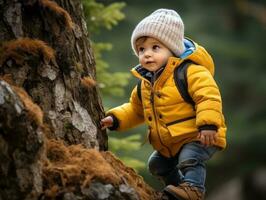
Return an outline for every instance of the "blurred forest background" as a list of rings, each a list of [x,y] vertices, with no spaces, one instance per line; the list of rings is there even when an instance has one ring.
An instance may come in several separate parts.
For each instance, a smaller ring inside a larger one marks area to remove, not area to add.
[[[215,77],[222,93],[224,112],[228,129],[227,135],[228,145],[227,149],[217,155],[208,163],[207,184],[209,199],[223,199],[227,191],[229,199],[253,199],[265,199],[266,181],[266,105],[266,61],[265,51],[266,43],[266,0],[215,0],[211,1],[203,0],[169,0],[165,1],[157,0],[139,0],[118,2],[113,0],[83,0],[86,13],[86,18],[93,43],[97,66],[97,73],[98,83],[101,89],[104,105],[106,110],[112,107],[128,101],[131,91],[138,81],[130,75],[130,69],[136,65],[138,60],[133,54],[130,44],[131,33],[138,22],[157,8],[168,8],[176,10],[183,19],[185,26],[185,35],[205,47],[214,58],[216,69]],[[146,134],[145,125],[121,134],[116,132],[109,133],[109,141],[110,149],[129,165],[136,169],[150,185],[157,189],[161,189],[162,185],[149,174],[146,168],[146,162],[152,150],[149,144],[140,145]],[[237,195],[242,191],[245,197]]]

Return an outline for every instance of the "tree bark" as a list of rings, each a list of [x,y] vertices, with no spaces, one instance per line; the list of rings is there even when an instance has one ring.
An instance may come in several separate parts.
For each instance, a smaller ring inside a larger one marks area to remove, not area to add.
[[[41,111],[36,108],[35,117],[29,118],[28,109],[17,94],[12,90],[11,86],[0,79],[0,159],[0,200],[8,199],[12,200],[21,199],[28,199],[41,193],[42,191],[42,184],[41,173],[42,165],[41,163],[44,157],[44,136],[41,124],[42,118]],[[35,120],[37,116],[39,120]],[[33,103],[31,106],[34,107]]]
[[[107,149],[107,140],[106,133],[100,130],[99,125],[100,118],[102,118],[104,112],[98,90],[95,86],[92,81],[88,84],[86,80],[95,80],[95,62],[89,41],[85,22],[82,17],[82,7],[80,1],[66,0],[58,0],[54,2],[49,0],[12,0],[8,1],[0,1],[1,10],[0,25],[0,40],[2,44],[13,39],[13,43],[6,44],[2,52],[0,75],[9,74],[17,86],[23,87],[36,103],[41,107],[44,112],[44,120],[49,126],[50,130],[50,137],[63,139],[68,144],[82,144],[88,148],[94,148],[102,150]]]

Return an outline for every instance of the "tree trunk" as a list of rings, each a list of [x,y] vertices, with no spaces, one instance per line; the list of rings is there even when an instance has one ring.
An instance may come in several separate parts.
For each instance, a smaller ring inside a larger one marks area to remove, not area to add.
[[[82,7],[80,1],[68,0],[56,0],[57,4],[49,0],[12,0],[8,1],[0,1],[1,8],[0,27],[0,39],[2,43],[7,41],[14,40],[11,44],[6,44],[3,50],[1,62],[0,75],[9,74],[11,78],[17,86],[23,87],[32,98],[34,102],[40,106],[44,112],[44,120],[48,125],[51,131],[50,137],[63,139],[68,144],[82,144],[87,148],[107,149],[107,138],[105,132],[100,131],[99,124],[100,119],[103,115],[103,110],[101,101],[98,94],[98,90],[93,81],[95,78],[95,63],[90,44],[88,41],[88,35],[85,23],[82,17]]]
[[[95,63],[89,42],[85,23],[82,17],[82,8],[80,0],[0,0],[0,138],[0,200],[104,200],[159,200],[161,195],[148,186],[132,169],[127,167],[110,152],[98,151],[107,149],[107,139],[106,132],[101,131],[99,122],[104,113],[95,78]]]

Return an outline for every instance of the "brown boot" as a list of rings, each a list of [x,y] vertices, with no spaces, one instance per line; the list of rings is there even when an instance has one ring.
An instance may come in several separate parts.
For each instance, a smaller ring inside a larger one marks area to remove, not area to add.
[[[164,190],[164,192],[174,197],[179,200],[203,200],[204,198],[204,193],[200,191],[199,190],[197,187],[190,186],[188,183],[183,183],[178,186],[168,185]]]

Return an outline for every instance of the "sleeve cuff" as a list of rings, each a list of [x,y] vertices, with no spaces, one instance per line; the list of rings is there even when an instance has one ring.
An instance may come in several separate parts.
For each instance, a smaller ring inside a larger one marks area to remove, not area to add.
[[[108,128],[108,129],[112,131],[112,130],[116,130],[119,126],[119,122],[118,118],[114,115],[111,114],[110,116],[113,118],[113,126]]]
[[[199,131],[206,130],[213,130],[217,131],[218,129],[216,125],[203,125],[199,127],[198,126]]]

